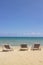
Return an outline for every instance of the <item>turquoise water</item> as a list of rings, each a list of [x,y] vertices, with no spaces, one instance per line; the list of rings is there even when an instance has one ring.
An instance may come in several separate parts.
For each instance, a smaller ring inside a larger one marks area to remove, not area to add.
[[[0,45],[7,44],[15,45],[19,45],[23,43],[25,43],[29,45],[31,45],[35,43],[36,41],[36,43],[39,42],[42,46],[43,44],[43,37],[0,37]]]

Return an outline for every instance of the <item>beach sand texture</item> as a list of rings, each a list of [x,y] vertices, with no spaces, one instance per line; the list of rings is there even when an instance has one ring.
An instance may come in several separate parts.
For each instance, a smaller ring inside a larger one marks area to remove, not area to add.
[[[19,51],[20,47],[15,47],[17,46],[13,47],[14,51],[5,52],[1,52],[2,48],[0,46],[0,65],[43,65],[43,47],[42,47],[40,52],[39,50],[35,51],[37,50],[33,51],[29,49],[27,50],[29,51]]]

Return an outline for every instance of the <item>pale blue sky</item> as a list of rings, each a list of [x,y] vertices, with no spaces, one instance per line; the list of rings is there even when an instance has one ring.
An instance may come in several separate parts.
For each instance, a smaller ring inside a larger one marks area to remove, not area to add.
[[[43,36],[43,0],[0,0],[0,36]]]

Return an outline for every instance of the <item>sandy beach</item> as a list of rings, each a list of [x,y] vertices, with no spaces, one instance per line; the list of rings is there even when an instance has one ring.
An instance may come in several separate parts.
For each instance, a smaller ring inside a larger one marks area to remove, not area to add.
[[[29,51],[19,51],[20,47],[19,46],[15,46],[13,47],[14,51],[5,52],[1,52],[2,48],[1,46],[0,49],[0,65],[43,65],[43,47],[41,47],[41,52],[40,50],[36,50],[34,51],[30,50],[30,46],[28,50]]]

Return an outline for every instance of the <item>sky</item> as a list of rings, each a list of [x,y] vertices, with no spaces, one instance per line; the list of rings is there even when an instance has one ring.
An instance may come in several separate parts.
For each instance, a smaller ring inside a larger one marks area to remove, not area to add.
[[[0,36],[37,36],[35,37],[39,36],[42,36],[43,38],[43,0],[0,0]]]

